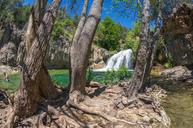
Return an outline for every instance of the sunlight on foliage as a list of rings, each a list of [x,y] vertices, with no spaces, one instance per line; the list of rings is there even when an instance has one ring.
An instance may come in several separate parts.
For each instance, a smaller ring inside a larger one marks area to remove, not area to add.
[[[122,80],[130,79],[132,75],[132,71],[129,71],[128,68],[127,68],[123,66],[124,67],[119,68],[121,69],[115,70],[110,70],[106,72],[98,74],[95,73],[90,70],[87,73],[87,80],[90,81],[96,81],[102,84],[109,85],[116,84]]]
[[[106,17],[100,24],[97,30],[97,34],[95,39],[95,43],[99,46],[108,50],[116,50],[120,48],[120,44],[123,42],[127,32],[127,29],[120,25],[121,24],[116,24],[110,17]]]

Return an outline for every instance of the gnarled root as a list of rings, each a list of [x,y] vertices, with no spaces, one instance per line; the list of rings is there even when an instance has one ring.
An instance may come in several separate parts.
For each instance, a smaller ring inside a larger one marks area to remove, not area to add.
[[[84,98],[80,92],[76,91],[74,91],[70,96],[68,101],[67,104],[69,106],[82,111],[88,114],[95,115],[103,118],[108,121],[115,123],[122,122],[120,123],[124,123],[130,125],[143,125],[146,123],[140,123],[128,121],[126,120],[118,119],[114,117],[108,115],[103,112],[100,111],[93,107],[89,107],[83,104],[80,104],[80,100],[84,100],[82,99]]]
[[[5,128],[13,128],[15,120],[16,114],[13,108],[12,110],[7,117],[7,120],[5,124]]]

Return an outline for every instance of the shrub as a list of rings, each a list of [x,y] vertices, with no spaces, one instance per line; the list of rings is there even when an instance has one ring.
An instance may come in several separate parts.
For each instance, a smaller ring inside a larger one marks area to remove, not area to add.
[[[90,82],[91,80],[96,81],[103,84],[115,84],[122,80],[128,79],[131,78],[132,74],[132,72],[127,69],[128,68],[122,67],[118,70],[110,70],[102,74],[94,75],[94,73],[93,72],[89,72],[89,70],[87,73],[89,77],[87,77],[87,81],[89,78]]]

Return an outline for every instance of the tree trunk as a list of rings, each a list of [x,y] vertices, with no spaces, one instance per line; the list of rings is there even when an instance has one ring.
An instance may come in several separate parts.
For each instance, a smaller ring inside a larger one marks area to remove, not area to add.
[[[72,92],[75,90],[82,92],[80,93],[85,93],[86,77],[86,72],[88,64],[89,56],[90,54],[92,41],[97,27],[99,22],[102,9],[103,0],[93,0],[93,2],[88,16],[87,17],[83,27],[82,26],[82,25],[77,29],[77,33],[79,33],[74,36],[79,35],[78,38],[76,37],[75,36],[71,47],[71,55],[70,53],[71,61],[70,59],[71,65],[71,79],[70,92]],[[79,24],[81,24],[82,21],[81,20]],[[82,31],[81,28],[81,26],[82,27]],[[77,38],[77,42],[76,40]]]
[[[46,53],[46,49],[48,48],[50,35],[54,22],[56,15],[57,9],[61,0],[54,0],[48,9],[44,16],[42,21],[39,26],[37,32],[35,32],[35,36],[33,42],[30,47],[28,53],[30,53],[31,54],[26,54],[26,58],[22,69],[22,80],[21,80],[19,89],[16,93],[15,99],[14,100],[15,114],[20,117],[25,117],[30,116],[36,112],[39,104],[45,99],[50,98],[56,94],[56,90],[50,81],[51,81],[47,71],[44,67],[43,64]]]
[[[150,1],[148,0],[144,0],[144,6],[142,14],[142,29],[140,37],[140,42],[141,42],[137,57],[137,59],[135,69],[131,83],[128,88],[126,94],[127,92],[128,97],[130,97],[134,96],[139,92],[142,87],[143,84],[146,79],[146,71],[148,55],[148,49],[150,45],[149,42],[149,17]]]
[[[84,26],[86,19],[87,12],[88,8],[88,0],[84,0],[84,3],[83,8],[81,13],[81,17],[77,27],[77,29],[74,35],[72,42],[72,44],[76,44],[78,41],[80,37],[80,35]],[[69,61],[71,64],[71,55],[69,57]],[[70,77],[71,75],[71,67],[70,69]],[[70,85],[71,83],[71,76],[70,78]],[[72,52],[69,53],[70,55],[71,53]]]
[[[150,83],[150,76],[151,70],[153,66],[153,62],[156,54],[157,48],[157,44],[160,36],[160,32],[161,16],[161,0],[159,0],[158,7],[159,10],[158,11],[157,23],[155,31],[150,41],[149,53],[147,61],[146,76],[145,76],[148,80]],[[145,88],[146,87],[142,88],[145,89]]]
[[[21,43],[18,52],[19,50],[18,59],[18,63],[21,65],[23,65],[26,58],[28,54],[32,54],[29,51],[36,36],[36,32],[41,23],[46,10],[47,0],[37,0],[34,9],[32,6],[32,8],[27,25],[27,29],[22,43]],[[38,81],[42,81],[40,85],[47,85],[49,83],[50,86],[53,86],[51,79],[46,68],[43,67],[45,67],[43,63],[42,66],[42,68],[39,74],[40,77],[38,77],[36,78],[40,80],[36,80]],[[43,81],[40,79],[42,78],[46,79],[46,81]]]
[[[36,36],[36,32],[38,28],[42,22],[43,18],[44,15],[46,10],[47,0],[37,0],[35,8],[32,8],[31,13],[29,17],[28,23],[27,25],[27,29],[24,38],[24,44],[26,46],[22,48],[23,52],[20,54],[24,54],[22,60],[20,60],[20,65],[22,62],[22,66],[28,54],[32,54],[29,51]],[[51,90],[56,90],[54,89],[55,88],[50,86],[53,86],[52,82],[48,72],[44,65],[42,64],[43,65],[40,72],[39,73],[36,81],[40,81],[38,83],[43,86],[40,87],[45,87],[42,85],[48,85],[50,89],[51,88],[53,89]],[[47,94],[46,94],[47,98],[49,95]],[[49,94],[51,95],[52,93]]]

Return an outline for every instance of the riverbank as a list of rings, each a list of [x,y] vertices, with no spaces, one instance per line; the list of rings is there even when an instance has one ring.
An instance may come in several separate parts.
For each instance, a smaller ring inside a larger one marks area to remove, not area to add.
[[[186,76],[186,78],[192,78],[187,75],[190,74],[188,75],[192,74],[186,69],[180,67],[172,69],[168,72],[167,69],[164,75],[168,77],[161,77],[160,74],[162,73],[156,73],[156,77],[153,78],[151,82],[152,85],[159,85],[157,86],[162,88],[161,89],[166,91],[166,96],[165,93],[160,93],[160,91],[155,91],[154,89],[155,94],[159,94],[159,97],[162,97],[159,101],[169,117],[170,117],[171,121],[171,128],[190,128],[192,127],[193,113],[193,84],[190,79],[186,80],[185,77],[182,78],[184,79],[180,79],[183,77],[181,76]],[[100,86],[96,83],[91,82],[92,87],[87,87],[87,90],[90,95],[94,92],[100,92],[103,88],[104,90],[101,94],[103,94],[102,95],[98,97],[98,95],[93,98],[92,96],[91,101],[98,100],[96,101],[100,102],[99,99],[102,98],[106,98],[103,100],[111,100],[111,96],[114,95],[120,95],[119,91],[122,87],[123,89],[124,82],[110,87],[104,89],[107,86]],[[54,75],[56,79],[54,80],[60,80],[64,78],[64,76],[59,75],[62,74],[66,74],[66,75],[68,79],[68,71],[64,70],[51,70],[50,73]],[[135,108],[136,111],[141,111],[140,108]],[[111,110],[111,107],[110,109],[108,108],[107,112]],[[104,103],[108,106],[110,104],[106,103]],[[100,106],[101,108],[107,106]],[[125,111],[125,107],[122,111]],[[121,117],[124,115],[118,115]],[[94,117],[88,117],[92,119]],[[88,115],[85,117],[87,118]],[[88,102],[87,105],[89,104]],[[130,114],[129,117],[131,116]],[[135,114],[134,117],[136,116]]]
[[[57,118],[53,121],[48,121],[52,119],[49,115],[44,113],[48,113],[44,109],[40,109],[40,111],[38,114],[24,120],[18,122],[16,127],[29,125],[28,126],[33,128],[35,123],[36,124],[39,117],[43,118],[38,121],[42,121],[46,118],[47,122],[44,122],[43,126],[52,127],[56,127],[54,121],[61,127],[66,126],[81,127],[85,126],[92,127],[96,126],[97,127],[126,127],[124,128],[133,127],[144,127],[151,128],[164,127],[169,126],[170,121],[166,114],[164,110],[159,103],[163,92],[158,95],[156,94],[158,90],[153,89],[146,94],[144,94],[139,98],[131,102],[124,96],[124,88],[129,85],[126,84],[129,82],[124,80],[110,86],[105,85],[94,82],[90,82],[90,85],[86,89],[88,95],[85,98],[78,106],[82,106],[83,105],[84,110],[77,109],[76,107],[69,108],[66,102],[66,93],[65,88],[63,93],[58,98],[53,101],[52,105],[48,105],[48,108],[52,108],[55,112],[53,114],[54,118]],[[51,77],[55,84],[66,88],[68,81],[68,70],[49,70]],[[10,75],[10,82],[5,82],[10,85],[3,86],[1,81],[0,87],[7,92],[11,90],[13,92],[18,88],[20,78],[18,73],[14,73]],[[6,112],[7,111],[11,111],[10,104],[0,104],[0,106],[3,106],[0,111]],[[3,122],[4,117],[6,119],[6,114],[1,114],[5,116],[0,118],[3,120],[0,123],[3,127],[4,122]],[[95,113],[89,113],[84,111],[85,110],[91,110]],[[110,76],[116,72],[112,72],[111,74]],[[37,122],[40,124],[42,122]],[[96,78],[99,79],[99,76]],[[63,120],[67,120],[66,122]]]
[[[151,89],[148,93],[140,95],[138,98],[133,101],[128,100],[124,95],[124,89],[127,85],[127,82],[122,82],[117,85],[111,86],[107,86],[95,83],[95,85],[89,85],[86,89],[88,95],[83,97],[77,93],[78,98],[84,98],[78,104],[78,106],[71,104],[70,108],[66,102],[66,91],[63,92],[58,98],[54,100],[48,101],[49,105],[47,106],[47,110],[41,108],[37,114],[33,116],[20,121],[16,123],[15,127],[23,127],[21,126],[36,127],[38,123],[39,127],[49,127],[53,128],[58,127],[71,127],[75,128],[84,127],[94,128],[95,127],[104,128],[108,127],[109,128],[119,127],[126,128],[139,128],[143,127],[148,128],[156,128],[169,127],[170,121],[166,114],[164,110],[159,103],[159,99],[163,96],[163,93],[157,93],[161,91],[160,88],[155,87]],[[10,104],[2,104],[0,105],[5,107],[3,109],[1,106],[1,112],[11,111]],[[7,115],[5,114],[1,114],[0,119],[0,126],[4,127],[3,125]]]
[[[171,128],[192,128],[193,112],[193,81],[192,70],[190,70],[187,68],[182,66],[178,66],[173,68],[164,70],[155,76],[151,79],[151,84],[155,84],[157,85],[166,91],[167,95],[165,98],[162,98],[161,104],[170,118],[171,120]]]

